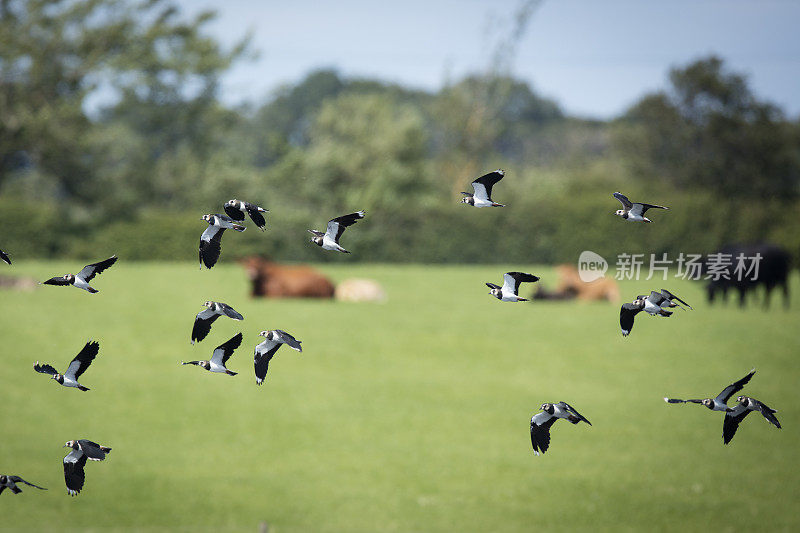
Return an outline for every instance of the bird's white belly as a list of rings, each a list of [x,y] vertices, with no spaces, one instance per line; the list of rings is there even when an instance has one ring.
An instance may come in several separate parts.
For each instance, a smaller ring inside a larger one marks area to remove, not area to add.
[[[216,362],[210,362],[210,366],[209,371],[211,372],[226,373],[227,369],[223,366],[215,363]]]
[[[323,239],[322,247],[323,249],[332,250],[339,250],[340,246],[334,241],[326,236],[324,236]]]
[[[79,385],[77,381],[73,380],[66,376],[64,376],[64,381],[62,385],[68,387],[76,387],[76,389]]]
[[[520,297],[516,295],[510,294],[512,295],[503,294],[501,300],[501,301],[508,302],[518,302],[520,299]]]
[[[644,311],[651,315],[659,315],[662,308],[661,307],[654,304],[648,300],[646,300],[645,303]]]
[[[479,207],[479,208],[492,206],[493,202],[473,197],[474,203],[474,207]]]
[[[629,212],[627,220],[629,221],[636,222],[643,222],[645,219],[645,217],[641,215],[636,215]]]
[[[89,284],[85,281],[82,279],[78,277],[76,277],[73,284],[75,287],[86,290],[89,288]]]

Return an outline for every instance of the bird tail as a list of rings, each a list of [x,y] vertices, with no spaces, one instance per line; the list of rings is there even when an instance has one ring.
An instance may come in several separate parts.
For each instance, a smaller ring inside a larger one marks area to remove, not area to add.
[[[239,225],[237,224],[233,224],[231,228],[238,232],[242,232],[246,230],[245,226]]]
[[[492,202],[492,207],[505,207],[505,204],[493,203]]]
[[[524,298],[518,297],[518,302],[524,302],[529,301],[528,299]]]
[[[82,391],[89,391],[90,389],[84,386],[80,385],[79,384],[77,388]]]
[[[86,290],[91,293],[94,294],[98,292],[99,292],[99,290],[92,288],[94,287],[88,286]]]
[[[228,370],[226,369],[227,376],[228,375],[232,375],[230,376],[237,375],[237,372],[232,372],[234,371]]]
[[[102,451],[107,454],[109,454],[110,453],[112,449],[109,447],[100,446],[101,451]]]
[[[672,311],[668,311],[663,309],[661,309],[660,314],[661,316],[666,317],[670,317],[673,313]]]

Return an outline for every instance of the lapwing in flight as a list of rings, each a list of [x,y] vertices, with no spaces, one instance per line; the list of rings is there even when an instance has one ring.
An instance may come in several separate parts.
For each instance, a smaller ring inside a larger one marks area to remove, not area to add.
[[[70,363],[66,371],[62,374],[58,373],[54,367],[48,364],[41,364],[37,361],[33,368],[37,372],[51,375],[51,379],[53,379],[63,386],[77,388],[82,391],[91,390],[77,382],[78,379],[92,363],[99,351],[99,343],[95,341],[91,341],[86,343],[80,352]]]
[[[93,294],[99,292],[88,284],[95,276],[101,273],[114,264],[117,260],[117,256],[113,256],[100,262],[87,265],[77,274],[69,274],[59,277],[53,277],[43,282],[43,284],[59,286],[67,286],[72,285]]]

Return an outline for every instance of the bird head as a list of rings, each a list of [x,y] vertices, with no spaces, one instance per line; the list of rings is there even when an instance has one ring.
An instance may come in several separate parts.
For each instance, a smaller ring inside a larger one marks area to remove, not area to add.
[[[75,280],[75,275],[71,274],[68,274],[64,276],[64,278],[65,280],[71,283]]]
[[[76,441],[72,440],[66,442],[63,447],[67,447],[74,448],[75,442]]]
[[[540,409],[551,414],[553,414],[554,411],[553,404],[549,403],[545,403],[541,405]]]
[[[208,308],[212,308],[213,306],[213,302],[209,301],[205,301],[203,305]]]
[[[266,337],[264,338],[269,339],[271,335],[271,331],[267,330],[263,330],[265,331],[261,331],[258,335],[259,336]]]
[[[616,210],[613,214],[617,215],[618,216],[623,216],[625,215],[625,211],[621,209],[620,210]]]
[[[703,405],[710,409],[713,409],[714,403],[715,402],[711,399],[709,398],[702,400],[702,405]]]
[[[461,203],[467,204],[470,205],[474,205],[474,197],[470,195],[467,194],[469,193],[461,193],[466,195],[468,195],[461,199]]]
[[[319,246],[322,246],[323,242],[323,237],[315,236],[311,238],[310,241],[311,242]]]
[[[501,289],[498,289],[492,288],[489,293],[490,295],[495,297],[498,299],[502,299]]]
[[[203,220],[211,224],[213,223],[213,215],[208,214],[204,214],[201,218],[201,220]]]

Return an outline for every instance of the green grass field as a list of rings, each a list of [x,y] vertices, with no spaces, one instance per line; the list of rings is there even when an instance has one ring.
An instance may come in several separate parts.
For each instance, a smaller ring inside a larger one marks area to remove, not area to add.
[[[484,281],[500,282],[503,270],[528,268],[554,286],[553,270],[522,265],[472,267],[345,265],[319,267],[335,280],[365,276],[383,283],[389,298],[384,304],[249,299],[244,273],[234,264],[200,272],[194,264],[136,264],[122,261],[93,282],[101,292],[95,296],[72,288],[40,287],[32,292],[2,291],[0,402],[0,473],[17,474],[50,490],[0,494],[0,527],[20,531],[255,531],[265,521],[272,532],[475,531],[799,531],[800,399],[800,283],[794,275],[792,310],[707,306],[699,282],[622,282],[623,299],[665,285],[696,307],[666,320],[640,315],[629,339],[619,335],[618,305],[538,302],[508,305],[489,297]],[[758,370],[745,392],[776,408],[784,429],[778,430],[754,413],[745,420],[730,447],[721,444],[722,415],[694,405],[665,405],[662,396],[710,397],[754,367]],[[76,499],[67,496],[61,463],[65,440],[86,437],[114,448],[107,462],[87,464],[85,489]],[[528,431],[529,419],[542,402],[566,400],[592,421],[593,426],[556,423],[549,452],[533,456]],[[91,392],[62,388],[31,368],[37,359],[62,369],[90,337],[101,342],[100,355],[80,380]],[[264,387],[255,386],[251,356],[260,330],[285,328],[304,342],[302,355],[283,347],[272,361]],[[207,339],[193,347],[188,341],[193,317],[206,299],[228,302],[245,315],[245,322],[218,319]],[[208,358],[213,348],[241,330],[245,341],[227,365],[239,376],[212,374],[178,361]],[[77,270],[83,263],[19,262],[1,271],[43,279]]]

